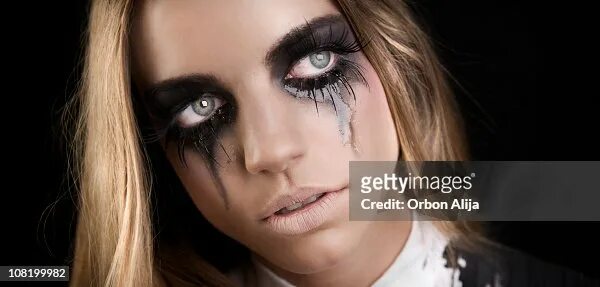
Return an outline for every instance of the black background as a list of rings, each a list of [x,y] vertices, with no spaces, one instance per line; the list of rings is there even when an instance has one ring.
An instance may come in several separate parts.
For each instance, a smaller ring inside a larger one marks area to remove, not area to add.
[[[552,6],[546,2],[532,3],[466,0],[456,1],[414,1],[415,10],[431,35],[444,64],[455,79],[454,85],[465,120],[474,159],[485,160],[598,160],[597,96],[595,66],[592,62],[594,34],[592,19],[587,13],[589,9],[576,4]],[[71,96],[79,72],[77,65],[87,1],[48,3],[44,1],[23,7],[6,8],[5,13],[14,15],[3,19],[4,49],[3,98],[3,184],[0,265],[69,265],[74,223],[73,200],[66,187],[64,148],[59,141],[60,113],[66,99]],[[598,276],[598,259],[600,239],[598,222],[494,222],[489,225],[490,238],[548,261],[566,266],[593,276]]]

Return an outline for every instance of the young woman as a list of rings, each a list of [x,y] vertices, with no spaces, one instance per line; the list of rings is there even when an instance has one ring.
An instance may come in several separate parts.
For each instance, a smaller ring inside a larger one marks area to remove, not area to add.
[[[355,161],[436,160],[466,160],[466,147],[452,95],[426,35],[418,27],[404,2],[398,0],[358,1],[343,0],[181,1],[98,0],[91,3],[84,72],[80,92],[72,107],[77,111],[74,161],[79,190],[79,213],[72,276],[72,286],[401,286],[505,286],[511,278],[500,262],[459,249],[476,235],[462,222],[378,221],[348,221],[348,162]]]

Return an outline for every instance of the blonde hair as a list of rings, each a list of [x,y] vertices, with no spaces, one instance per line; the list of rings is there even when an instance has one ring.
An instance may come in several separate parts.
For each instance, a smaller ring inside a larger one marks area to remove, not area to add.
[[[197,284],[212,286],[228,285],[226,277],[199,257],[195,266],[179,269],[156,265],[150,210],[151,183],[147,156],[141,138],[132,101],[128,37],[134,6],[133,0],[94,0],[90,8],[84,71],[80,83],[80,89],[70,106],[70,112],[76,112],[72,153],[78,189],[78,218],[71,286],[162,286],[166,280],[179,286]],[[369,41],[364,52],[381,79],[396,126],[402,160],[466,160],[466,146],[454,101],[440,65],[430,45],[427,37],[414,21],[407,6],[400,0],[355,1],[338,0],[340,7],[358,36]],[[440,222],[438,227],[452,237],[463,236],[471,231],[467,225],[455,222]]]

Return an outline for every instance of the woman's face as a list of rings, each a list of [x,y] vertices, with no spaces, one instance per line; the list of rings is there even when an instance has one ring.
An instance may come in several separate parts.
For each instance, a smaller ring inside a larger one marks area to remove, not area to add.
[[[338,263],[360,247],[366,236],[374,231],[378,222],[350,222],[348,207],[349,161],[398,160],[399,148],[393,122],[381,83],[336,5],[326,0],[303,0],[219,1],[179,0],[175,1],[146,1],[137,8],[132,39],[136,84],[144,91],[143,98],[155,128],[160,136],[168,158],[199,211],[218,229],[245,245],[263,260],[291,272],[306,274],[323,270]]]

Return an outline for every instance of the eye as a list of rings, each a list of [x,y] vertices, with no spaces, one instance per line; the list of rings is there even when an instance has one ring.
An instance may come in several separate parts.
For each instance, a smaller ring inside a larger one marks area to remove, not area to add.
[[[191,127],[203,122],[207,120],[222,106],[227,102],[219,97],[209,94],[204,94],[199,98],[191,103],[177,116],[176,120],[180,127],[185,128]]]
[[[287,79],[294,78],[314,78],[319,76],[323,74],[332,69],[337,59],[337,55],[330,51],[319,51],[311,54],[303,58],[296,63],[292,68],[285,78]]]

